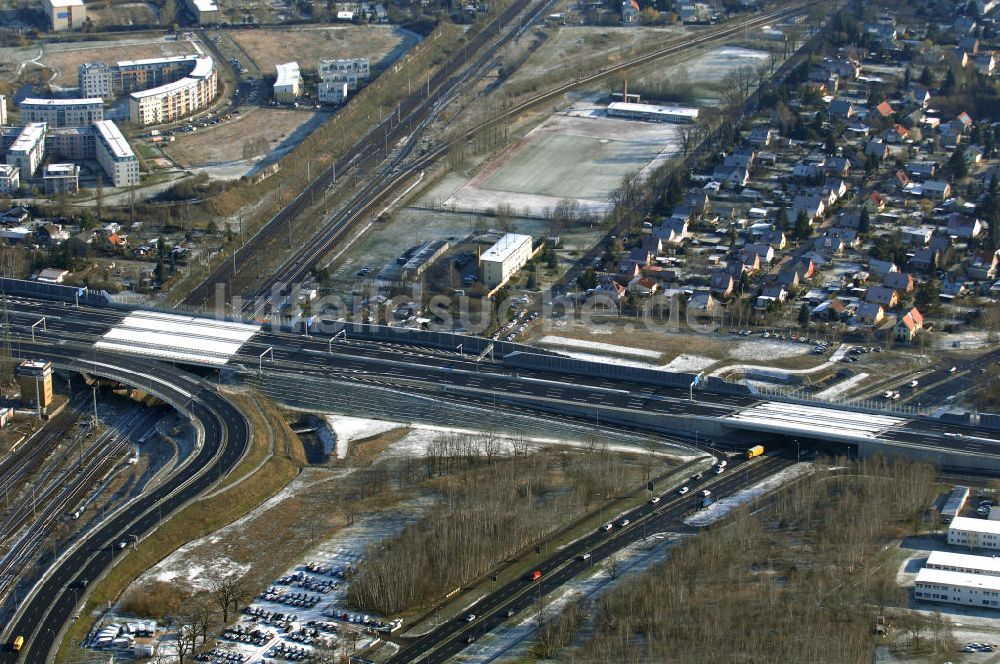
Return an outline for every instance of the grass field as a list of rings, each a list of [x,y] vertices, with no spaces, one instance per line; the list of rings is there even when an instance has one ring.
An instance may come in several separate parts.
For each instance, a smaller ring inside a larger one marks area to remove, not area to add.
[[[322,59],[368,57],[373,67],[385,59],[390,61],[397,58],[417,42],[416,35],[391,26],[333,26],[321,27],[228,31],[227,35],[243,49],[265,75],[274,73],[276,64],[295,60],[304,71],[315,70],[318,61]]]
[[[233,120],[188,133],[178,133],[174,142],[164,146],[164,151],[185,168],[212,165],[244,159],[243,150],[244,143],[251,137],[262,137],[268,141],[268,152],[299,144],[303,137],[303,132],[308,133],[329,114],[271,108],[256,108],[245,112]]]
[[[87,62],[112,62],[177,55],[193,54],[197,52],[193,44],[188,40],[168,41],[158,39],[126,40],[101,42],[57,44],[47,45],[40,62],[59,73],[53,83],[59,86],[74,87],[78,85],[78,65]]]
[[[548,134],[529,144],[502,168],[485,179],[480,185],[486,189],[559,197],[596,199],[605,197],[620,184],[623,176],[644,166],[660,151],[658,145],[635,141],[612,140],[567,134]]]
[[[91,5],[87,7],[87,16],[100,28],[106,28],[111,26],[156,25],[158,20],[154,5],[141,2],[129,2],[122,4],[105,6],[97,5]]]

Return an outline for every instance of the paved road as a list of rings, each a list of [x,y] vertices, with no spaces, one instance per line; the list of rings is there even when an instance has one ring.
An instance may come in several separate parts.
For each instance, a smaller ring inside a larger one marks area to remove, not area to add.
[[[169,516],[206,489],[235,466],[248,447],[250,431],[246,419],[230,402],[190,374],[171,366],[147,360],[97,353],[82,359],[77,349],[25,342],[16,349],[21,357],[44,356],[60,366],[119,378],[134,384],[152,386],[174,402],[187,405],[204,429],[203,445],[189,462],[168,481],[133,502],[83,539],[78,547],[65,554],[56,562],[13,624],[6,626],[3,635],[7,642],[22,634],[27,641],[19,657],[9,652],[0,654],[0,662],[45,662],[57,635],[76,610],[84,580],[96,579],[128,553],[129,549],[119,550],[118,543],[138,536],[140,541],[157,527],[161,518]]]

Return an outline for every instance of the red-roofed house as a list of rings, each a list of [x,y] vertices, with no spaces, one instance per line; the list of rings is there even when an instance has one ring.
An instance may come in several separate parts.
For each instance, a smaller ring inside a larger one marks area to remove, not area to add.
[[[922,329],[924,320],[922,315],[917,308],[913,308],[908,312],[901,316],[895,327],[895,334],[897,341],[912,341],[920,330]]]
[[[892,115],[894,111],[888,101],[884,101],[877,105],[875,110],[881,117],[886,118]]]

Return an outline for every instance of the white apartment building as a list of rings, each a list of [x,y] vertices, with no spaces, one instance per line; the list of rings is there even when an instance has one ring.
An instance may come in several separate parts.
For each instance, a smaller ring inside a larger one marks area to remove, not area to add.
[[[927,568],[971,574],[979,574],[991,576],[1000,576],[1000,558],[989,556],[981,556],[940,551],[931,551],[925,566]]]
[[[276,65],[277,75],[273,90],[274,99],[280,103],[292,103],[301,95],[301,84],[302,80],[300,70],[297,62],[289,62]]]
[[[955,517],[949,526],[947,541],[951,545],[975,548],[983,548],[996,549],[1000,548],[1000,521],[962,517]]]
[[[43,160],[47,127],[45,123],[33,123],[25,126],[6,153],[6,163],[16,167],[20,170],[20,180],[25,180],[33,175]]]
[[[95,124],[96,154],[97,160],[111,179],[114,187],[127,187],[139,184],[139,166],[135,155],[128,143],[118,128],[113,122],[107,120]]]
[[[914,598],[920,600],[984,607],[1000,607],[1000,577],[991,575],[973,574],[937,569],[924,568],[917,574],[914,590]]]
[[[345,103],[349,95],[348,88],[348,84],[344,82],[337,83],[319,82],[317,97],[319,102],[330,104],[341,104]]]
[[[86,11],[83,0],[42,0],[42,9],[46,16],[51,31],[64,31],[82,28],[86,20]]]
[[[198,57],[193,70],[185,78],[150,89],[131,93],[129,101],[130,119],[132,123],[141,126],[171,122],[207,106],[216,97],[218,80],[212,57]]]
[[[99,97],[75,99],[56,99],[26,98],[18,103],[22,125],[34,123],[46,123],[49,128],[80,127],[88,126],[103,119],[103,100]]]
[[[480,261],[484,284],[491,289],[503,284],[530,260],[532,249],[532,237],[528,235],[508,233],[479,257]]]
[[[16,166],[5,164],[0,164],[0,193],[13,194],[20,188],[20,171]]]
[[[366,58],[357,58],[355,59],[334,59],[322,60],[318,63],[317,70],[322,84],[333,84],[346,83],[350,92],[356,91],[370,76],[370,61]]]
[[[113,99],[120,91],[121,84],[120,75],[116,66],[101,62],[81,63],[78,68],[78,82],[81,93],[84,97],[92,98]]]
[[[47,196],[66,194],[72,195],[79,192],[79,166],[71,163],[55,163],[46,165],[43,172],[44,191]]]

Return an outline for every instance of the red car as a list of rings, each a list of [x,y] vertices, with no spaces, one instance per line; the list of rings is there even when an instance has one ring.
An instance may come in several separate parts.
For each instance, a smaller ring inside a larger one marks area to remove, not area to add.
[[[542,572],[540,570],[536,570],[531,573],[530,577],[531,581],[535,581],[539,580],[542,576]]]

